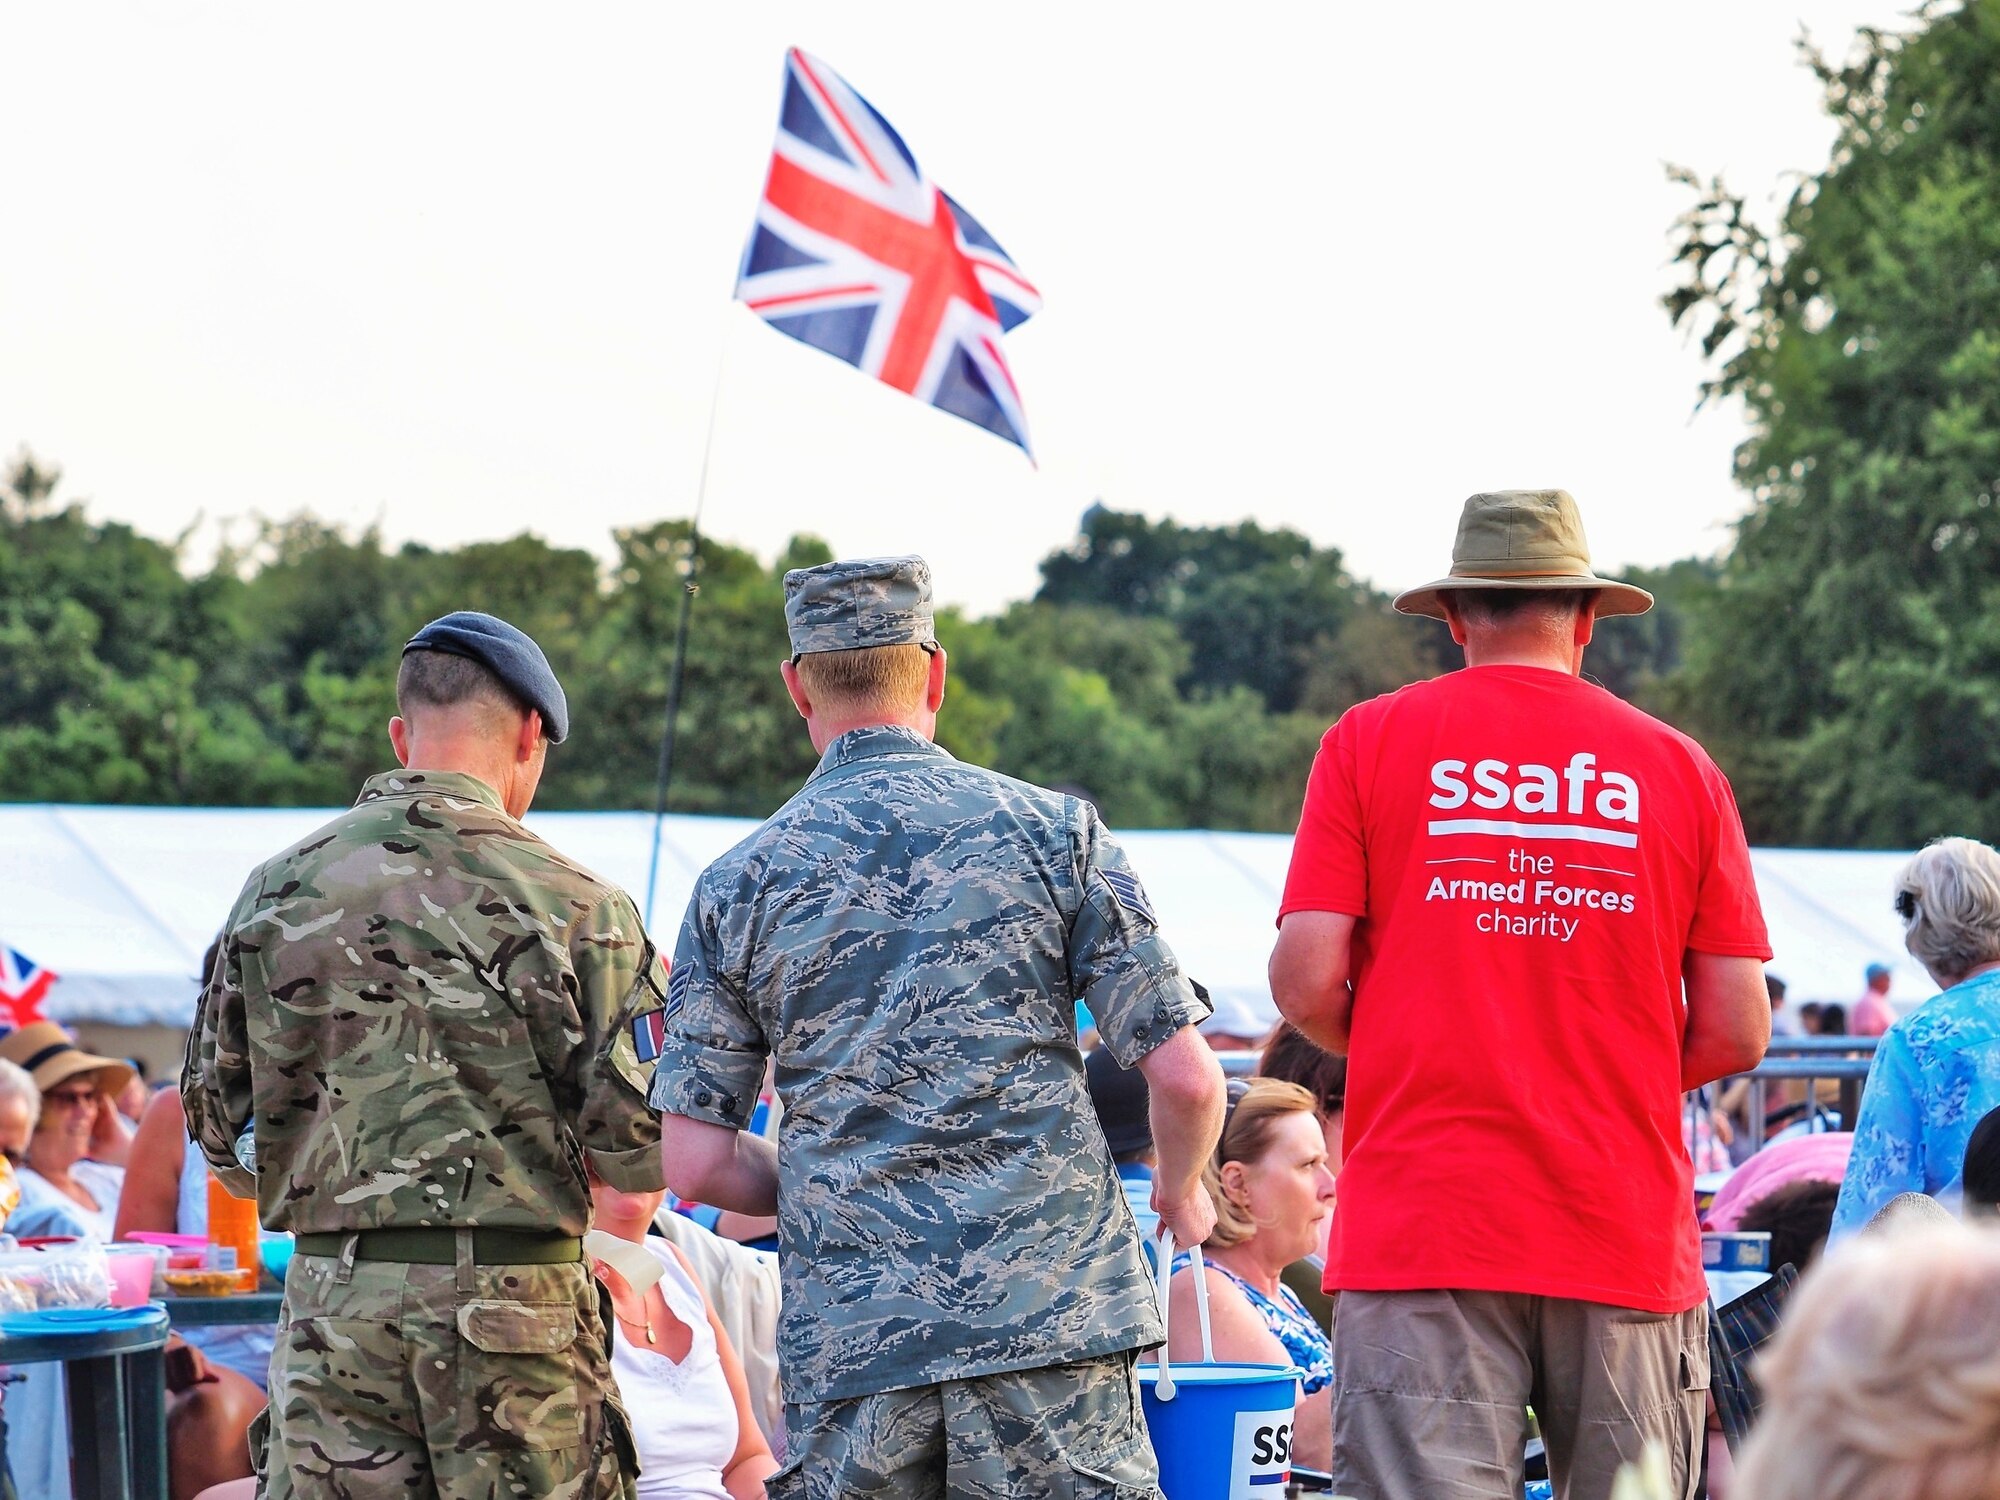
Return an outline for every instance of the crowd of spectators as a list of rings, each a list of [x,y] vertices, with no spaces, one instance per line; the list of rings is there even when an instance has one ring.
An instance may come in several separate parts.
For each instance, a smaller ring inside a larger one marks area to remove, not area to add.
[[[1947,839],[1913,857],[1895,887],[1909,948],[1942,991],[1883,1030],[1855,1128],[1777,1138],[1735,1165],[1702,1214],[1708,1230],[1768,1234],[1772,1279],[1715,1320],[1709,1492],[1749,1500],[1954,1500],[2000,1493],[2000,1383],[1990,1330],[2000,1311],[2000,1111],[2000,853],[1967,839]],[[784,1450],[775,1361],[776,1257],[710,1232],[651,1196],[592,1183],[597,1226],[635,1245],[658,1271],[650,1287],[605,1259],[595,1265],[614,1311],[613,1368],[643,1461],[642,1500],[753,1500]],[[1344,1144],[1346,1063],[1282,1023],[1266,1040],[1252,1075],[1231,1081],[1222,1137],[1202,1176],[1218,1221],[1202,1250],[1214,1358],[1299,1367],[1294,1463],[1323,1470],[1333,1443],[1333,1301],[1317,1292]],[[12,1235],[110,1239],[141,1231],[204,1233],[207,1175],[172,1089],[150,1094],[133,1121],[131,1064],[82,1051],[58,1027],[43,1022],[0,1038],[0,1149],[19,1181],[22,1201],[5,1227]],[[249,1494],[244,1433],[261,1404],[268,1329],[200,1330],[180,1358],[168,1433],[175,1500]],[[1085,1073],[1110,1155],[1141,1233],[1153,1238],[1147,1084],[1100,1048],[1087,1056]],[[66,1495],[59,1384],[51,1367],[24,1367],[8,1390],[9,1463],[21,1494]],[[1202,1358],[1192,1262],[1183,1249],[1173,1269],[1170,1359]],[[1819,1035],[1842,1035],[1837,1005],[1799,1011]]]

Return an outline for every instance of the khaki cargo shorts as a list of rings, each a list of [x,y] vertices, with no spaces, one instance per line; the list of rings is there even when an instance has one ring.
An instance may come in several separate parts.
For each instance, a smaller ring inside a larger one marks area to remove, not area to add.
[[[1637,1460],[1649,1440],[1665,1446],[1676,1495],[1691,1497],[1697,1483],[1709,1377],[1706,1307],[1665,1315],[1576,1300],[1508,1293],[1439,1290],[1386,1292],[1345,1291],[1336,1300],[1333,1489],[1356,1500],[1517,1500],[1522,1492],[1526,1409],[1532,1405],[1540,1424],[1558,1500],[1605,1500],[1620,1464]]]

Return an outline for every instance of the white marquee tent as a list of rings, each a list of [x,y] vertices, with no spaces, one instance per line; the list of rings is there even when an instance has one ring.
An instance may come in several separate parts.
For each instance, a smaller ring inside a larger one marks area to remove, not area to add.
[[[191,1018],[199,960],[252,866],[334,816],[326,809],[188,809],[0,805],[0,943],[61,976],[50,996],[48,1014],[69,1022],[185,1026]],[[1179,956],[1228,1008],[1275,1018],[1263,972],[1291,843],[1287,835],[1142,830],[1121,836]],[[1759,849],[1752,857],[1777,956],[1771,968],[1790,983],[1792,1000],[1850,1000],[1860,992],[1865,965],[1886,962],[1894,970],[1894,998],[1909,1004],[1935,989],[1904,952],[1888,895],[1902,854]],[[532,813],[528,822],[558,847],[643,899],[652,832],[649,814]],[[753,829],[752,820],[671,816],[664,820],[657,892],[647,922],[667,947],[698,870]]]

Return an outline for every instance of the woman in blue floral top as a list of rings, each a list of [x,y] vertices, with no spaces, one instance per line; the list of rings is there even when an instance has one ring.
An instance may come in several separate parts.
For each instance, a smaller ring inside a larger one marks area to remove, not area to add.
[[[1324,1250],[1336,1192],[1313,1094],[1298,1085],[1271,1079],[1231,1082],[1222,1137],[1203,1177],[1217,1212],[1217,1228],[1203,1247],[1215,1354],[1217,1360],[1296,1365],[1306,1373],[1294,1420],[1292,1459],[1303,1467],[1325,1470],[1330,1465],[1332,1352],[1329,1339],[1280,1277],[1290,1263]],[[1170,1356],[1176,1361],[1196,1361],[1203,1357],[1192,1271],[1185,1267],[1174,1276],[1170,1291]]]
[[[2000,1105],[2000,851],[1970,839],[1947,837],[1916,854],[1898,878],[1894,904],[1906,927],[1905,945],[1944,991],[1892,1025],[1880,1042],[1866,1085],[1852,1153],[1832,1226],[1835,1239],[1861,1228],[1890,1199],[1903,1192],[1931,1193],[1956,1208],[1965,1151],[1972,1130],[1987,1112]]]

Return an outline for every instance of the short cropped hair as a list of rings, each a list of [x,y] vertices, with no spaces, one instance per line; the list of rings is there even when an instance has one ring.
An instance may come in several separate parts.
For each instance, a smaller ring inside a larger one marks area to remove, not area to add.
[[[1541,614],[1560,620],[1572,620],[1584,604],[1595,600],[1596,591],[1587,589],[1488,588],[1443,590],[1440,595],[1450,600],[1462,618],[1473,624],[1492,626],[1512,623],[1529,614]]]
[[[2000,852],[1979,841],[1951,836],[1937,840],[1913,856],[1897,877],[1895,906],[1905,922],[1905,947],[1932,973],[1954,981],[1981,964],[2000,958]]]
[[[796,669],[802,687],[817,710],[833,710],[846,714],[869,713],[902,713],[923,707],[928,682],[930,653],[920,644],[906,643],[893,645],[808,653],[797,658]]]
[[[1203,1168],[1202,1180],[1215,1208],[1217,1223],[1206,1245],[1225,1249],[1253,1238],[1260,1227],[1243,1209],[1230,1201],[1221,1182],[1221,1167],[1231,1161],[1253,1165],[1270,1149],[1277,1121],[1294,1114],[1316,1115],[1316,1097],[1299,1084],[1269,1078],[1256,1078],[1229,1084],[1229,1107],[1217,1148]]]
[[[41,1112],[41,1098],[39,1089],[30,1073],[10,1060],[0,1059],[0,1101],[15,1097],[25,1098],[28,1104],[29,1123],[31,1131],[38,1126]]]
[[[1343,1057],[1326,1052],[1289,1022],[1281,1022],[1264,1049],[1257,1068],[1258,1076],[1299,1084],[1314,1096],[1317,1113],[1329,1119],[1344,1112],[1347,1060]]]
[[[1834,1248],[1789,1299],[1782,1325],[1757,1366],[1766,1401],[1738,1465],[1731,1491],[1762,1500],[1983,1500],[2000,1492],[2000,1339],[2000,1234],[1945,1223],[1859,1236]]]
[[[1790,1264],[1803,1273],[1822,1249],[1829,1235],[1840,1190],[1839,1184],[1819,1181],[1797,1181],[1783,1184],[1752,1203],[1739,1216],[1737,1228],[1746,1232],[1764,1232],[1770,1235],[1770,1264],[1773,1269]]]
[[[531,707],[510,691],[497,674],[483,664],[468,657],[440,650],[417,649],[406,652],[401,659],[396,686],[398,712],[407,718],[415,707],[451,708],[476,703],[526,714]]]

